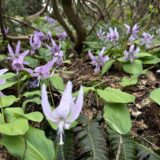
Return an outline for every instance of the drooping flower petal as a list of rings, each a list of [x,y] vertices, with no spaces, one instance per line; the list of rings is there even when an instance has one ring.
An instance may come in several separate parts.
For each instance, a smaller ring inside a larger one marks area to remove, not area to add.
[[[83,88],[81,85],[80,89],[77,99],[75,103],[71,108],[71,120],[72,122],[77,119],[82,109],[83,105]]]
[[[103,63],[107,62],[110,58],[107,56],[106,55],[103,59]]]
[[[106,34],[102,29],[101,27],[97,32],[97,35],[100,40],[105,40],[105,34]]]
[[[53,39],[51,39],[52,45],[53,47],[57,45]]]
[[[98,65],[97,64],[94,70],[95,73],[98,73],[100,70],[100,66]]]
[[[67,118],[68,115],[70,111],[73,98],[72,100],[72,84],[69,80],[64,91],[62,95],[62,96],[59,106],[57,108],[57,113],[58,113],[60,117],[65,118],[63,119]]]
[[[103,47],[99,53],[99,57],[103,56],[105,51],[106,47]]]
[[[10,56],[14,56],[14,52],[11,46],[8,44],[8,49]]]
[[[0,75],[2,75],[9,70],[7,69],[1,69],[0,71]]]
[[[88,51],[88,54],[91,60],[94,61],[95,61],[96,57],[95,59],[95,55],[94,57],[91,51]]]
[[[27,56],[29,52],[29,50],[24,51],[23,54],[22,52],[20,56],[24,57],[23,58]]]
[[[16,55],[19,54],[20,50],[21,43],[22,42],[18,41],[15,52]]]
[[[42,101],[41,101],[43,112],[48,120],[55,122],[56,122],[56,120],[53,115],[52,112],[48,99],[46,88],[45,84],[43,84],[42,87]]]

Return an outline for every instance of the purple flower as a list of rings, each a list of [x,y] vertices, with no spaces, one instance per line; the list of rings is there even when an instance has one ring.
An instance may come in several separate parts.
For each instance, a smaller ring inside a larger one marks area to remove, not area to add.
[[[113,29],[114,28],[109,28],[109,33],[108,31],[106,38],[107,36],[108,41],[110,41],[114,43],[119,40],[119,34],[116,27]]]
[[[62,41],[66,39],[67,37],[67,33],[65,32],[63,32],[57,35],[59,40]]]
[[[4,28],[5,34],[7,35],[9,31],[9,30],[8,26],[7,28]]]
[[[51,39],[52,45],[52,47],[51,47],[47,45],[47,47],[48,47],[50,51],[53,56],[53,59],[55,59],[56,63],[59,65],[63,63],[63,51],[61,49],[61,45],[57,45],[53,39]]]
[[[29,50],[25,51],[22,53],[20,53],[21,42],[19,41],[18,41],[15,52],[13,50],[11,46],[9,44],[8,47],[9,54],[10,56],[8,57],[9,61],[10,59],[12,63],[11,65],[13,70],[17,71],[17,72],[21,71],[24,67],[24,64],[27,64],[27,62],[24,62],[24,58],[29,52]]]
[[[73,122],[77,119],[82,109],[83,103],[83,90],[81,85],[80,89],[79,94],[75,102],[74,99],[76,99],[72,97],[72,83],[69,81],[67,84],[65,89],[62,95],[62,97],[60,101],[60,103],[56,109],[52,111],[52,110],[49,103],[47,93],[45,84],[43,84],[42,89],[42,106],[43,112],[48,120],[49,120],[56,124],[58,128],[58,134],[60,137],[60,143],[58,144],[62,145],[64,144],[63,139],[64,129],[69,129],[72,123]]]
[[[95,66],[94,72],[96,73],[100,71],[100,67],[102,67],[103,66],[105,62],[109,60],[109,57],[108,56],[104,56],[105,48],[104,46],[101,51],[100,51],[98,56],[93,56],[93,55],[89,50],[89,54],[88,52],[90,59],[91,57],[92,62],[91,62],[93,66]]]
[[[9,70],[7,69],[1,69],[0,72],[0,76],[1,76]],[[6,83],[6,80],[4,79],[0,79],[0,85],[2,85]],[[4,95],[0,90],[0,97],[4,96]]]
[[[48,31],[46,38],[49,40],[53,39],[52,38],[52,34],[51,31]]]
[[[45,19],[49,24],[53,24],[57,21],[52,18],[47,16],[46,16]]]
[[[105,36],[107,36],[105,34],[107,33],[103,32],[102,28],[101,28],[97,31],[97,35],[100,40],[105,40]]]
[[[41,32],[36,31],[35,30],[34,35],[33,34],[30,38],[30,43],[32,50],[31,54],[32,52],[32,54],[36,52],[34,51],[38,49],[41,47],[41,42],[44,38],[44,34]]]
[[[27,85],[27,89],[30,89],[35,88],[39,86],[39,81],[36,79],[32,79],[30,80],[29,80]]]
[[[131,42],[135,40],[136,38],[137,40],[137,35],[139,31],[139,27],[136,23],[131,29],[131,26],[130,26],[126,24],[125,23],[126,30],[127,28],[127,33],[132,35],[129,37],[129,41],[131,41]]]
[[[123,58],[127,61],[130,61],[132,63],[133,62],[136,57],[137,59],[136,55],[139,53],[140,49],[138,47],[136,48],[137,47],[133,44],[132,44],[129,49],[130,50],[125,50],[124,53],[125,58]]]
[[[130,26],[126,24],[125,23],[126,30],[127,28],[127,33],[130,33],[134,35],[137,35],[139,31],[139,27],[136,23],[131,29],[131,26]]]
[[[145,45],[145,48],[147,48],[152,44],[153,38],[154,36],[148,33],[144,32],[143,32],[141,41],[141,45]]]
[[[28,68],[24,68],[24,70],[31,74],[32,77],[37,77],[38,80],[45,79],[52,76],[54,74],[54,70],[51,74],[50,71],[52,68],[55,62],[54,58],[53,60],[49,61],[47,64],[40,66],[37,67],[33,70]]]

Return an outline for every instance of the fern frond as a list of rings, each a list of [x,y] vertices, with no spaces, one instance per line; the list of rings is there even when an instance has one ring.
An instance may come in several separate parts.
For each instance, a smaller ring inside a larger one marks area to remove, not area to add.
[[[137,153],[138,160],[160,160],[160,156],[150,149],[142,145],[143,144],[136,143],[138,150],[138,155]]]
[[[93,121],[89,121],[85,116],[81,122],[83,121],[83,122],[82,126],[76,127],[74,130],[74,131],[76,135],[75,139],[77,140],[77,144],[79,149],[79,158],[77,159],[86,160],[109,160],[108,155],[108,151],[105,138],[104,137],[103,133],[98,123],[98,122]]]
[[[111,142],[111,148],[112,148],[115,159],[116,160],[136,160],[136,146],[134,140],[129,136],[131,135],[121,135],[114,131],[110,129],[108,129],[110,144]]]

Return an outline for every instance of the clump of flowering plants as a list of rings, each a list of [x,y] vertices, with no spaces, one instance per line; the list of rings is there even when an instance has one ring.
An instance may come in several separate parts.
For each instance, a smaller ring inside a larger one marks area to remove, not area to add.
[[[22,69],[23,71],[24,65],[24,64],[28,63],[24,61],[24,59],[27,55],[29,52],[29,50],[25,51],[22,53],[20,53],[21,43],[22,42],[18,41],[15,52],[13,50],[11,46],[9,44],[8,46],[9,56],[8,58],[11,62],[12,69],[16,71],[17,72],[21,71]]]
[[[94,72],[98,73],[98,72],[102,74],[103,75],[112,67],[114,63],[118,62],[119,63],[120,61],[123,70],[128,73],[133,74],[142,72],[143,68],[143,63],[154,63],[154,59],[156,59],[155,63],[159,63],[159,58],[148,53],[149,48],[152,48],[154,41],[154,37],[151,33],[142,31],[144,30],[140,26],[140,24],[137,23],[135,24],[128,25],[128,24],[121,25],[117,24],[117,26],[101,26],[98,30],[97,28],[96,37],[98,38],[97,42],[92,42],[86,43],[86,47],[87,45],[91,46],[88,48],[89,56],[91,60],[91,64],[95,66],[95,68]],[[103,62],[103,58],[99,58],[102,61],[98,60],[98,57],[100,56],[95,57],[90,53],[90,49],[91,47],[94,52],[96,52],[104,47],[105,47],[105,57],[108,56],[109,58],[107,61]],[[138,71],[132,71],[131,67],[132,68],[136,68],[134,69]],[[151,60],[146,60],[150,56]],[[95,47],[98,46],[98,49]]]

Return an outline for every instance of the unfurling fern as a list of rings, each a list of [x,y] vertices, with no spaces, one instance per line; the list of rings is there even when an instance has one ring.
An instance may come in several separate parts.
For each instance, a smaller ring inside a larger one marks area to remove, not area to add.
[[[110,129],[108,129],[110,144],[111,142],[111,148],[112,148],[115,159],[116,160],[137,160],[136,155],[136,146],[134,140],[128,135],[121,135]]]
[[[78,160],[109,160],[108,155],[108,151],[105,138],[104,137],[103,133],[100,127],[98,122],[94,121],[90,121],[85,117],[84,116],[81,120],[82,126],[76,127],[74,130],[76,137],[75,135],[76,142],[77,140],[78,150]]]
[[[138,151],[138,155],[137,153],[138,159],[139,160],[160,160],[160,156],[154,152],[150,149],[142,145],[137,143],[136,146],[137,144]]]

